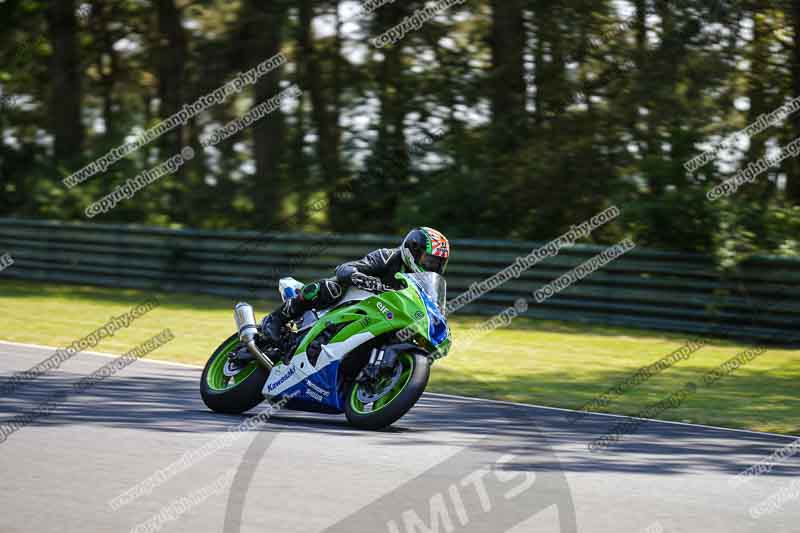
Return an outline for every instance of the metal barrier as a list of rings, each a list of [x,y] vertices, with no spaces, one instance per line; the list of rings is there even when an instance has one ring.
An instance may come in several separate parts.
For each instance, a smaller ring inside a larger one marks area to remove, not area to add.
[[[337,264],[360,257],[375,248],[396,246],[400,237],[368,235],[323,235],[167,229],[127,225],[94,224],[0,218],[0,252],[9,252],[16,264],[0,273],[0,279],[21,279],[143,289],[214,294],[239,299],[257,297],[277,300],[276,280],[284,274],[306,281],[331,276]],[[733,272],[722,276],[708,256],[641,249],[637,248],[539,305],[531,293],[605,249],[602,245],[575,245],[544,261],[461,309],[458,313],[487,315],[497,313],[521,297],[529,300],[528,317],[743,338],[747,340],[788,344],[800,331],[800,258],[753,257]],[[453,256],[447,273],[448,296],[452,298],[545,243],[455,238],[452,242]]]

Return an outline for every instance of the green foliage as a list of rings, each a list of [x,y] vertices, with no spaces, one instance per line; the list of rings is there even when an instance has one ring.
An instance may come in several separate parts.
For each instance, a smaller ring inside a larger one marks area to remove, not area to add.
[[[789,160],[723,201],[709,202],[704,192],[777,144],[785,144],[800,135],[800,118],[785,120],[733,151],[729,162],[711,162],[691,176],[682,166],[708,143],[734,132],[786,101],[800,84],[795,15],[786,2],[743,3],[736,0],[656,2],[476,0],[452,7],[391,47],[375,50],[369,40],[421,7],[423,2],[391,3],[364,17],[353,15],[338,0],[261,3],[254,0],[183,2],[172,0],[99,0],[58,4],[92,7],[75,17],[77,66],[74,73],[62,58],[65,23],[49,1],[9,0],[0,4],[0,17],[8,31],[0,33],[0,215],[84,220],[84,209],[120,184],[170,157],[182,145],[192,145],[200,155],[177,174],[164,177],[95,221],[252,230],[272,219],[276,228],[402,233],[411,225],[430,224],[455,237],[550,239],[612,204],[622,208],[623,216],[591,237],[597,243],[612,243],[627,235],[641,246],[716,254],[722,266],[733,266],[754,253],[797,255],[800,218],[800,162]],[[209,108],[180,129],[134,153],[73,189],[65,189],[60,180],[169,115],[163,87],[174,87],[179,102],[191,102],[266,58],[271,43],[290,58],[269,81],[284,87],[296,82],[304,92],[296,106],[289,106],[209,150],[200,150],[199,139],[264,100],[266,80]],[[70,130],[85,133],[80,153],[56,159],[54,146],[71,132],[54,119],[61,107],[78,101],[82,118]],[[73,73],[80,82],[55,95],[55,81]],[[176,63],[165,69],[166,52]],[[303,43],[303,30],[311,33],[310,43]]]

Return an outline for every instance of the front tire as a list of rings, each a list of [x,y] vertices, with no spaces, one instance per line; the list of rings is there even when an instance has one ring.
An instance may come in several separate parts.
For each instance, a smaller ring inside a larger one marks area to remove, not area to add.
[[[426,388],[430,374],[430,359],[424,355],[417,353],[402,353],[398,358],[398,364],[403,365],[401,376],[396,386],[383,398],[368,406],[359,401],[358,394],[360,385],[356,382],[351,383],[346,390],[345,400],[345,413],[348,420],[353,426],[363,429],[374,430],[380,429],[391,425],[407,413],[419,399]]]
[[[206,364],[201,377],[201,396],[206,406],[213,411],[228,414],[241,414],[251,409],[263,401],[262,389],[270,373],[256,361],[252,361],[237,375],[229,378],[222,372],[229,354],[240,346],[238,336],[234,334],[221,344],[215,351]]]

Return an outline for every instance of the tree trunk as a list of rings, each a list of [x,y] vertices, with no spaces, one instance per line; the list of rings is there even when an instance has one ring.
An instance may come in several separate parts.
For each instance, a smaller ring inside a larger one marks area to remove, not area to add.
[[[408,100],[411,96],[407,93],[403,62],[403,43],[402,41],[382,49],[383,59],[378,68],[377,76],[378,96],[380,104],[380,113],[376,151],[381,178],[380,190],[373,191],[373,212],[377,216],[370,227],[375,231],[385,233],[393,233],[395,216],[400,200],[401,191],[405,189],[409,168],[409,155],[406,148],[405,121]],[[379,9],[377,19],[380,27],[389,28],[399,23],[405,15],[404,7],[393,4]]]
[[[493,138],[498,145],[512,150],[523,143],[527,120],[526,103],[527,98],[524,65],[524,52],[526,36],[523,17],[523,8],[520,0],[492,0],[492,21],[490,33],[492,64],[490,95],[492,108]]]
[[[753,34],[751,43],[750,70],[748,78],[748,97],[750,101],[747,124],[752,124],[762,114],[771,112],[771,105],[769,101],[769,94],[772,90],[774,84],[770,78],[768,63],[772,53],[770,49],[771,39],[771,30],[766,23],[767,9],[754,6],[752,11],[753,29]],[[774,192],[774,186],[768,181],[769,171],[758,176],[754,182],[746,185],[736,195],[748,196],[753,199],[758,199],[766,204],[769,198]],[[766,155],[766,136],[758,135],[750,138],[750,143],[743,166],[756,161]]]
[[[69,165],[79,159],[84,137],[84,130],[81,119],[81,79],[79,49],[78,49],[76,9],[75,0],[61,0],[51,3],[48,15],[48,30],[53,52],[50,68],[52,87],[50,110],[54,140],[55,161]]]
[[[181,22],[181,15],[173,0],[156,0],[159,37],[157,63],[159,82],[158,89],[161,119],[165,119],[178,111],[184,103],[182,91],[184,84],[187,41]],[[183,145],[184,138],[183,129],[180,125],[163,136],[161,142],[163,150],[162,159],[166,159],[179,152]]]
[[[337,104],[332,105],[325,90],[325,85],[318,55],[313,42],[312,22],[314,17],[313,0],[301,0],[299,7],[299,20],[298,37],[299,55],[303,63],[306,87],[310,94],[312,119],[317,133],[317,150],[321,171],[329,201],[329,206],[334,207],[337,193],[340,186],[340,169],[339,148],[340,142],[339,113]],[[329,209],[332,228],[339,229],[339,217],[335,215],[335,209]]]
[[[800,97],[800,2],[792,2],[791,16],[793,27],[792,79],[792,85],[793,89],[792,98]],[[790,202],[795,205],[800,205],[800,161],[793,159],[790,165],[787,166],[789,170],[787,174],[787,197]],[[800,113],[796,113],[791,116],[791,124],[794,133],[792,137],[796,138],[800,137]]]
[[[254,156],[257,174],[252,194],[256,207],[254,218],[262,229],[272,225],[281,218],[282,199],[285,188],[281,172],[281,166],[284,144],[284,118],[280,109],[276,109],[253,125]],[[271,57],[280,52],[287,11],[286,3],[280,0],[248,0],[243,14],[248,22],[246,33],[251,43],[251,63],[254,65]],[[278,94],[280,90],[281,68],[270,71],[255,84],[255,101],[257,105]]]

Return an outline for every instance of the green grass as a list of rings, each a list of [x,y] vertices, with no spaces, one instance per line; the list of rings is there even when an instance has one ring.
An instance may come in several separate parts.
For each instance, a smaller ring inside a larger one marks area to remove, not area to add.
[[[495,331],[466,346],[459,347],[459,335],[482,321],[481,317],[452,317],[454,347],[449,356],[435,365],[428,391],[432,391],[569,408],[579,408],[628,375],[679,348],[689,336],[516,318],[510,327]],[[772,349],[711,387],[699,387],[697,393],[678,408],[662,413],[664,419],[792,434],[800,433],[798,385],[800,381],[800,350]],[[0,305],[4,311],[0,327],[0,339],[18,342],[64,346],[96,329],[113,315],[119,315],[151,295],[141,291],[20,282],[5,280],[0,281]],[[135,321],[132,326],[101,342],[94,350],[121,354],[165,328],[170,328],[177,338],[149,357],[202,365],[219,343],[233,332],[232,299],[201,295],[159,294],[161,306]],[[607,412],[635,414],[646,404],[658,401],[690,381],[701,385],[702,375],[748,346],[743,344],[717,341],[621,396],[608,405]],[[251,301],[259,318],[274,307],[277,302]]]

